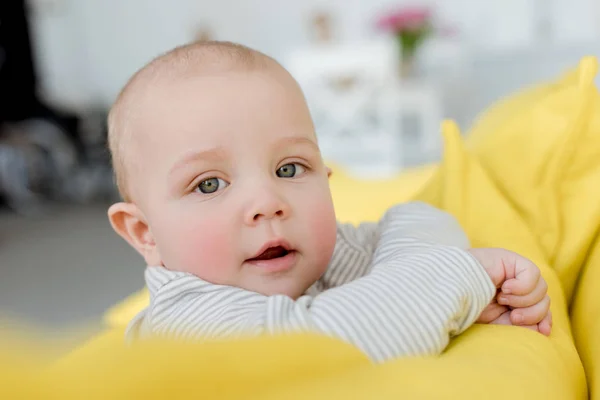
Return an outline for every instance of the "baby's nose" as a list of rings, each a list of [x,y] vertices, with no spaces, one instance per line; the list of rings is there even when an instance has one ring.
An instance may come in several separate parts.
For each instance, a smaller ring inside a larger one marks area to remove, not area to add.
[[[281,196],[273,192],[268,193],[264,193],[256,198],[254,203],[250,207],[246,216],[246,223],[250,225],[256,224],[261,220],[268,220],[277,218],[284,219],[288,217],[290,213],[290,207],[286,200]]]
[[[267,218],[282,217],[284,214],[283,210],[278,210],[273,213],[256,213],[253,217],[253,221],[256,221],[262,218]]]

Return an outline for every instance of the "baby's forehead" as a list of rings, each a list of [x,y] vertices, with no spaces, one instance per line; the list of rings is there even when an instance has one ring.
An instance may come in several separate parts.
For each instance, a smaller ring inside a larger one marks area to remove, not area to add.
[[[215,94],[220,91],[219,85],[231,87],[230,77],[235,76],[241,79],[247,79],[252,75],[259,74],[268,76],[269,80],[264,80],[263,84],[272,84],[290,91],[301,93],[295,81],[287,71],[277,63],[268,60],[261,64],[262,68],[258,68],[243,64],[236,64],[226,59],[222,60],[216,59],[215,63],[207,63],[205,59],[202,64],[182,64],[178,62],[168,63],[158,68],[148,70],[145,74],[140,75],[125,91],[120,109],[125,109],[129,121],[134,122],[144,118],[148,109],[169,103],[171,96],[178,96],[191,80],[198,81],[204,80],[211,81],[212,86],[210,91],[198,90],[193,93],[193,97],[198,100],[215,98]],[[212,79],[218,76],[223,79]]]

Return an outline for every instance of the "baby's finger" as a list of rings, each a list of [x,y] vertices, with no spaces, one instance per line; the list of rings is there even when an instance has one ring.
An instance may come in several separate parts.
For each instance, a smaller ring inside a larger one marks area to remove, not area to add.
[[[512,325],[511,321],[510,320],[510,312],[508,311],[499,316],[499,317],[495,319],[490,322],[489,323],[493,325]]]
[[[541,301],[547,293],[547,284],[543,278],[539,279],[537,284],[533,291],[527,294],[522,296],[516,295],[509,295],[502,292],[498,295],[497,299],[498,303],[502,305],[506,305],[515,308],[523,308],[532,306]]]
[[[496,301],[487,306],[478,318],[477,322],[482,323],[489,323],[495,320],[503,314],[509,311],[508,307],[499,305]]]
[[[547,315],[544,318],[538,325],[539,332],[545,335],[545,336],[549,336],[551,332],[552,328],[552,313],[549,311]]]
[[[504,294],[525,295],[531,292],[536,287],[541,276],[539,269],[530,261],[526,259],[520,259],[516,268],[515,278],[506,280],[502,286],[501,289]]]
[[[524,308],[520,308],[514,309],[511,313],[511,322],[516,325],[527,325],[538,324],[548,313],[550,305],[550,297],[546,295],[540,302],[530,307]]]

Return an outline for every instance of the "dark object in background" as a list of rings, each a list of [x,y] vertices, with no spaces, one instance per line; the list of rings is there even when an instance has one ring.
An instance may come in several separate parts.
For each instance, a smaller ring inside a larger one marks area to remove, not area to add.
[[[10,208],[23,214],[30,214],[39,212],[47,199],[59,197],[63,191],[64,183],[70,179],[77,165],[77,155],[75,149],[59,126],[44,119],[33,119],[29,118],[17,123],[6,123],[2,126],[3,134],[0,138],[0,193],[4,194],[5,200]]]
[[[49,106],[38,95],[38,79],[34,65],[26,1],[22,0],[0,0],[0,198],[14,210],[27,214],[38,211],[46,199],[85,202],[100,198],[114,197],[114,187],[108,158],[98,157],[82,139],[81,131],[89,129],[89,121],[78,116]],[[98,139],[93,148],[98,149]]]
[[[57,125],[41,118],[30,118],[16,123],[3,123],[3,134],[0,138],[0,192],[4,195],[6,204],[13,210],[23,214],[37,214],[45,209],[45,204],[49,201],[88,203],[99,201],[113,202],[119,199],[114,183],[108,152],[103,141],[97,142],[86,140],[86,153],[83,161],[63,130]],[[87,115],[81,120],[88,125],[86,130],[89,134],[94,130],[104,132],[98,120],[104,120],[101,116]],[[91,140],[91,135],[86,135]]]
[[[27,8],[24,0],[0,0],[0,122],[14,122],[32,118],[42,118],[58,125],[68,134],[70,139],[79,152],[84,148],[77,133],[78,127],[78,120],[77,116],[61,112],[50,107],[40,100],[37,93],[38,80],[34,65]]]
[[[32,112],[41,107],[36,97],[36,75],[34,70],[29,30],[24,1],[20,0],[2,0],[0,4],[0,121],[15,120],[21,120],[27,118]]]

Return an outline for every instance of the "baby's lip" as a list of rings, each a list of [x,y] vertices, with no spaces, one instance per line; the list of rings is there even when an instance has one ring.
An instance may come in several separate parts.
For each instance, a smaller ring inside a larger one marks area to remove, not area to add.
[[[279,238],[267,241],[251,258],[247,260],[251,260],[259,257],[266,251],[270,248],[280,247],[284,249],[289,252],[295,251],[294,250],[291,245],[284,239]]]

